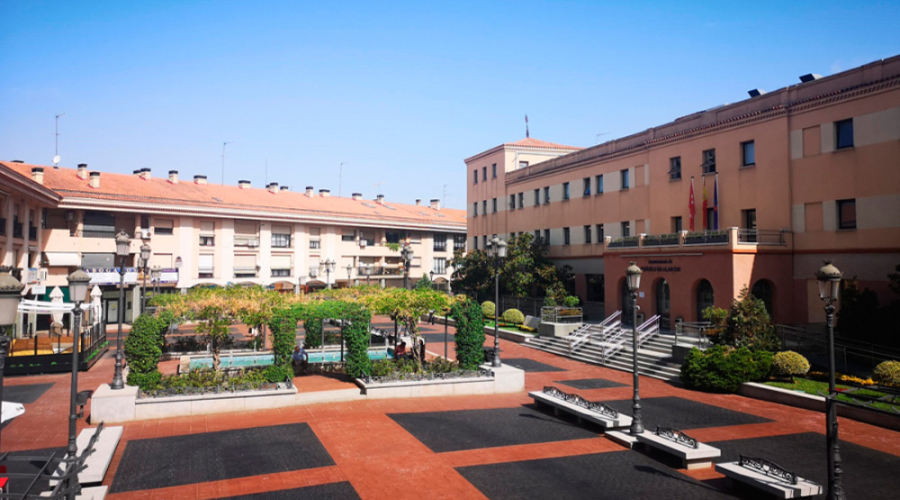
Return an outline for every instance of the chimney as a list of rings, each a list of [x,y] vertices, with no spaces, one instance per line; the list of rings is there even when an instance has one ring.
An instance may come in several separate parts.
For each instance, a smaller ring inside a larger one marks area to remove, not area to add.
[[[99,188],[100,186],[100,172],[90,172],[89,177],[89,183],[90,187],[95,188]]]
[[[314,187],[312,186],[306,186],[305,191],[306,196],[311,197],[315,196],[314,195]]]
[[[141,179],[146,180],[150,180],[151,178],[151,169],[149,168],[145,168],[141,169],[140,174]]]
[[[801,83],[806,83],[817,80],[822,78],[822,75],[811,73],[809,74],[803,75],[799,77]]]
[[[137,170],[133,170],[133,175],[138,176],[140,176],[143,170],[141,169],[135,169]]]
[[[195,175],[194,178],[194,182],[199,185],[203,185],[207,184],[207,176],[205,175]]]
[[[289,191],[289,186],[283,185],[285,186],[280,186],[279,190],[282,191]]]
[[[87,180],[88,178],[88,165],[85,163],[80,163],[82,164],[78,164],[77,173],[78,178],[82,179],[83,180]]]
[[[32,175],[32,179],[39,184],[43,185],[44,177],[44,171],[43,167],[33,167],[31,170]]]
[[[358,201],[362,199],[362,194],[360,193],[352,193],[352,199]]]
[[[276,194],[277,194],[279,186],[277,182],[271,182],[267,187],[267,188],[271,193]]]
[[[765,90],[756,88],[756,89],[749,90],[748,93],[751,98],[766,94],[767,93]]]
[[[421,201],[423,200],[419,199],[416,199],[415,201],[415,205],[417,206],[421,206]]]
[[[168,173],[168,179],[170,183],[174,184],[178,184],[178,171],[176,170],[170,170]]]
[[[251,187],[251,181],[247,180],[239,180],[238,183],[239,188],[243,189],[247,189]]]
[[[324,198],[325,197],[329,197],[330,195],[330,190],[328,189],[320,189],[319,192],[320,196]]]
[[[440,199],[431,199],[430,201],[430,205],[432,209],[439,211],[441,208],[441,203]]]
[[[379,204],[383,204],[384,200],[384,195],[382,194],[378,194],[375,201]]]

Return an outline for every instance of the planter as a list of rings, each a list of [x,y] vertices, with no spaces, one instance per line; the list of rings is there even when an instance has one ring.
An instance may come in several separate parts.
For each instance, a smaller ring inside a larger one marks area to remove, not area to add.
[[[649,246],[675,246],[679,245],[680,241],[679,235],[675,234],[668,234],[662,235],[645,236],[643,239],[642,245],[646,247]]]
[[[354,380],[366,398],[379,399],[422,397],[436,397],[462,395],[478,395],[520,392],[524,390],[524,371],[510,366],[495,368],[483,364],[480,368],[490,372],[491,376],[462,378],[388,382],[384,383],[374,382],[367,382],[362,379]]]
[[[689,233],[685,236],[684,245],[693,245],[716,244],[724,244],[729,242],[729,237],[727,232],[717,232],[713,233]]]

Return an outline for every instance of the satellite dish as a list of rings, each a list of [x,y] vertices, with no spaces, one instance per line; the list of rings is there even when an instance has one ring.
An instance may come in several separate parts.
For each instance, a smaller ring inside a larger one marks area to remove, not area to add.
[[[60,155],[56,155],[53,157],[53,161],[54,165],[58,165],[61,159]]]

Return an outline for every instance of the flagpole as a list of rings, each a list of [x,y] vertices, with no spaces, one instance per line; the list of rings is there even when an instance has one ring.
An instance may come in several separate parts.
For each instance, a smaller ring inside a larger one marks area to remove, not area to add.
[[[691,178],[690,192],[689,201],[689,228],[691,232],[695,232],[695,208],[694,185],[694,175]]]
[[[715,220],[714,218],[715,229],[719,231],[719,200],[718,177],[718,171],[715,175],[714,194],[714,212]]]

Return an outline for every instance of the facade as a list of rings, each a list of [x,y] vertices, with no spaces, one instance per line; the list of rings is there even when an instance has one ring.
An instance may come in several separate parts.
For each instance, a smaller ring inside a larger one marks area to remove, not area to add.
[[[0,162],[0,175],[4,182],[1,202],[4,234],[0,236],[3,264],[30,270],[26,294],[45,297],[54,286],[66,290],[66,277],[77,265],[85,268],[103,291],[104,317],[116,318],[120,263],[115,256],[115,234],[122,229],[132,237],[131,254],[126,260],[127,317],[135,316],[144,277],[139,268],[140,246],[146,241],[153,250],[148,266],[162,268],[159,286],[165,291],[203,286],[255,284],[293,293],[302,289],[363,283],[403,286],[403,269],[395,245],[409,241],[414,252],[409,279],[414,282],[433,271],[434,282],[446,287],[452,272],[449,264],[455,249],[465,249],[465,213],[440,207],[440,200],[431,200],[430,204],[396,204],[378,196],[376,200],[364,200],[358,192],[350,198],[329,197],[329,190],[294,192],[273,182],[263,190],[241,180],[238,186],[207,184],[205,175],[186,181],[171,170],[166,177],[154,178],[150,169],[137,170],[131,175],[90,172],[84,163],[76,169],[46,167],[14,162]],[[329,260],[335,263],[330,274],[324,263]]]
[[[825,258],[833,259],[844,275],[888,298],[888,276],[900,262],[900,56],[827,77],[808,75],[805,82],[768,93],[751,91],[751,99],[699,112],[625,138],[580,150],[555,146],[556,157],[522,166],[511,160],[518,144],[506,144],[466,159],[469,201],[468,235],[470,249],[479,248],[494,234],[506,237],[528,232],[549,241],[551,256],[558,265],[572,266],[575,292],[583,299],[605,301],[607,313],[627,306],[624,269],[634,260],[644,271],[638,305],[645,316],[659,314],[666,321],[701,321],[700,311],[710,304],[726,308],[745,286],[765,301],[776,323],[809,323],[825,321],[814,275]],[[485,187],[480,173],[495,161],[503,175]],[[691,192],[694,197],[694,220],[691,228]],[[500,200],[495,211],[492,199]]]

